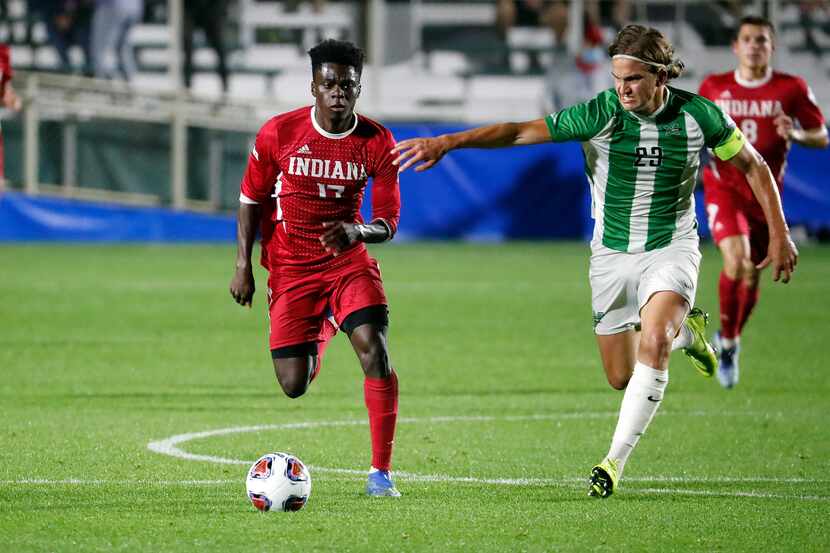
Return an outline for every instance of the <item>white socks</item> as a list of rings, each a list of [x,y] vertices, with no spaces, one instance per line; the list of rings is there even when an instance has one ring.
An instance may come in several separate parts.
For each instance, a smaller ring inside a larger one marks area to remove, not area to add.
[[[740,338],[741,337],[737,336],[732,339],[720,337],[720,342],[721,346],[725,349],[731,349],[736,347],[740,342]]]
[[[693,334],[690,328],[686,324],[684,319],[679,332],[672,342],[671,347],[671,351],[691,346],[694,340]]]
[[[627,459],[651,421],[659,406],[668,382],[668,371],[654,369],[637,361],[623,398],[617,425],[607,457],[618,460],[619,476],[621,476]]]

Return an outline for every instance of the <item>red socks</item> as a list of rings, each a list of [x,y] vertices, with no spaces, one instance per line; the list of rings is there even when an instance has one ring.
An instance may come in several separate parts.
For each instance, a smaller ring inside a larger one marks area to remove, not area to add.
[[[737,327],[737,333],[739,336],[741,332],[759,298],[759,287],[757,286],[751,288],[742,283],[739,289],[738,294],[740,302],[739,315]]]
[[[384,379],[364,378],[364,398],[368,413],[372,447],[372,467],[381,470],[390,471],[398,406],[398,381],[396,373],[392,370],[390,376]],[[313,382],[319,373],[324,353],[329,341],[338,331],[327,319],[318,338],[318,347],[317,364],[310,378]]]
[[[759,298],[759,286],[749,288],[740,280],[732,280],[721,271],[719,285],[721,337],[729,339],[733,339],[739,336]]]
[[[719,282],[720,318],[721,329],[720,332],[722,338],[733,339],[738,335],[739,331],[740,306],[739,289],[742,286],[740,280],[732,280],[723,272],[721,272]]]
[[[364,394],[365,402],[368,412],[372,446],[372,467],[386,471],[390,470],[398,405],[398,382],[396,373],[392,369],[390,377],[383,379],[377,379],[366,377],[364,381]]]

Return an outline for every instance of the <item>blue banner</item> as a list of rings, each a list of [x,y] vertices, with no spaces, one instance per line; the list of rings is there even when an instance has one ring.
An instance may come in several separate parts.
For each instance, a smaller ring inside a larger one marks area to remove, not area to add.
[[[47,197],[34,197],[15,192],[0,193],[0,241],[59,241],[80,242],[158,241],[209,242],[236,240],[235,217],[228,215],[207,215],[156,208],[144,208]]]
[[[578,239],[591,235],[589,190],[586,184],[581,146],[575,143],[486,150],[468,149],[454,151],[428,171],[417,173],[411,169],[401,175],[402,215],[399,233],[404,237],[436,239],[472,239],[493,240],[516,239]],[[398,141],[417,136],[433,136],[465,128],[433,125],[397,125],[390,128]]]
[[[487,150],[475,149],[453,151],[431,170],[419,173],[410,169],[401,175],[402,211],[398,239],[458,239],[481,240],[538,239],[589,239],[594,225],[590,217],[590,199],[581,147],[577,142]],[[0,194],[0,240],[59,241],[235,241],[235,216],[198,214],[159,208],[144,208],[44,197],[32,197],[16,192]],[[826,150],[813,150],[795,146],[790,153],[783,198],[786,214],[791,225],[803,225],[811,231],[830,228],[830,194],[824,177],[830,172],[830,153]],[[434,136],[467,128],[459,126],[417,124],[398,124],[389,126],[398,140],[419,136]],[[697,189],[697,210],[702,236],[709,236],[701,192]],[[240,175],[225,184],[229,195],[237,195]],[[371,186],[363,205],[364,218],[371,217]]]

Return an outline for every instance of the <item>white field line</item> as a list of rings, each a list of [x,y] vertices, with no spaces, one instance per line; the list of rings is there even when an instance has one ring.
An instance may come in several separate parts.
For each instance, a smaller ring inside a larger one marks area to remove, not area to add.
[[[232,459],[188,453],[176,446],[192,440],[231,434],[256,432],[268,430],[304,429],[320,427],[365,426],[368,422],[362,418],[332,421],[314,421],[226,428],[177,435],[147,444],[150,450],[180,458],[226,464],[250,465],[253,461]],[[405,472],[396,472],[395,477],[403,481],[513,486],[555,486],[572,488],[584,485],[586,478],[576,477],[546,478],[484,478],[469,476],[454,476],[442,474],[420,474]],[[36,479],[0,480],[0,486],[37,486],[60,485],[93,486],[101,485],[156,486],[210,486],[241,485],[242,478],[237,479],[203,480],[134,480]],[[644,476],[625,478],[625,483],[692,484],[810,484],[829,481],[808,478],[788,477],[717,477],[673,476]],[[507,416],[441,416],[425,418],[400,418],[399,423],[432,423],[553,420],[570,419],[601,418],[617,416],[616,412],[573,412],[569,413]],[[633,488],[630,493],[677,495],[696,495],[708,497],[744,497],[768,499],[792,499],[812,501],[830,501],[830,496],[773,493],[761,491],[693,490],[673,488]],[[323,480],[364,479],[366,470],[311,466],[312,472],[328,475]],[[703,412],[668,412],[663,415],[704,416]],[[747,412],[719,414],[723,415],[746,416]]]
[[[830,496],[825,496],[786,494],[751,491],[737,491],[733,492],[723,491],[699,490],[669,489],[667,488],[649,488],[638,490],[632,490],[632,493],[654,494],[661,495],[686,495],[712,497],[735,498],[735,497],[748,498],[773,499],[796,499],[806,501],[830,501]]]
[[[253,461],[194,454],[185,451],[177,446],[193,440],[231,434],[276,430],[307,429],[321,427],[365,426],[368,422],[362,418],[330,421],[313,421],[226,428],[177,435],[148,444],[149,450],[180,458],[226,464],[250,465]],[[396,471],[395,476],[401,481],[512,486],[555,486],[572,488],[584,485],[586,478],[569,477],[559,478],[486,478],[467,476],[454,476],[443,474],[421,474]],[[482,423],[498,421],[542,421],[607,418],[618,416],[616,411],[603,412],[576,412],[507,416],[440,416],[425,418],[401,418],[398,422],[402,424],[471,422]],[[645,476],[625,479],[628,483],[687,484],[796,484],[815,483],[819,480],[804,478],[744,477]],[[830,497],[779,494],[756,491],[743,491],[739,492],[658,488],[634,489],[631,493],[668,494],[695,494],[714,497],[754,497],[772,499],[799,499],[821,501],[830,501]],[[314,473],[328,475],[358,479],[365,478],[366,471],[356,469],[310,466]],[[703,411],[683,412],[664,411],[661,415],[707,416]],[[755,416],[746,412],[727,413],[720,416]],[[217,484],[237,484],[237,480],[227,481],[216,481]],[[777,414],[763,413],[768,416]]]
[[[148,486],[218,486],[240,483],[241,479],[169,480],[114,480],[70,478],[59,479],[24,478],[15,480],[0,480],[0,485],[10,486],[65,485],[90,486],[107,485]],[[587,477],[537,478],[491,478],[463,477],[439,474],[426,475],[397,471],[393,473],[397,480],[419,482],[490,484],[510,486],[545,486],[555,485],[564,486],[581,485],[587,481]],[[646,476],[625,478],[625,484],[634,483],[708,484],[747,484],[751,483],[772,484],[815,484],[828,483],[826,479],[758,477],[759,478],[718,477]],[[311,466],[314,472],[335,475],[322,478],[326,481],[352,481],[365,479],[367,470],[315,467]],[[701,490],[686,490],[687,493],[695,493],[717,495],[722,492]],[[633,490],[639,493],[651,493],[658,489],[648,489]]]
[[[242,487],[243,479],[229,480],[99,480],[65,479],[61,480],[33,479],[8,480],[0,481],[0,486],[102,486],[109,485],[147,487],[190,486],[219,486],[232,485]],[[822,502],[830,501],[830,496],[775,493],[756,491],[721,491],[674,488],[648,488],[642,489],[632,488],[623,492],[630,495],[645,494],[651,495],[692,496],[715,498],[749,498],[783,500],[817,501]],[[552,484],[575,489],[585,484],[586,478],[540,479],[485,479],[469,477],[454,477],[439,475],[406,475],[406,473],[395,473],[402,480],[410,480],[436,482],[455,482],[517,486],[523,486]],[[647,477],[626,479],[627,483],[640,482],[680,482],[687,483],[710,482],[819,482],[818,480],[783,478],[779,479],[773,478],[747,479],[722,478]],[[337,469],[326,472],[360,473],[360,480],[365,476],[365,471],[345,469]]]
[[[192,440],[231,434],[256,432],[269,430],[305,429],[321,427],[366,426],[369,422],[364,419],[347,419],[336,421],[313,421],[241,427],[232,427],[200,432],[175,435],[162,440],[150,442],[148,447],[151,451],[184,459],[211,462],[221,464],[230,464],[251,465],[253,461],[235,459],[189,453],[181,449],[178,445]],[[397,420],[399,424],[424,423],[477,422],[538,420],[555,420],[583,418],[601,418],[617,416],[617,412],[573,413],[499,417],[491,416],[441,416],[425,418],[409,418],[403,417]]]
[[[276,424],[262,424],[254,426],[235,426],[200,432],[190,432],[151,442],[146,446],[150,451],[183,459],[228,465],[251,465],[253,461],[193,453],[189,453],[177,446],[190,441],[231,434],[239,434],[272,430],[290,430],[314,428],[346,426],[366,426],[369,422],[365,419],[347,419],[335,421],[311,421]],[[507,422],[605,418],[617,416],[617,411],[596,411],[594,412],[572,412],[526,415],[510,415],[499,417],[485,415],[479,416],[444,416],[420,418],[414,417],[400,417],[397,424],[428,423],[478,422],[508,421]],[[660,416],[682,415],[696,417],[705,416],[709,414],[703,411],[680,412],[676,411],[663,411]],[[754,416],[753,413],[744,412],[730,413],[718,413],[719,416]],[[323,467],[316,467],[317,470],[328,470]],[[765,417],[771,413],[764,413]]]
[[[369,423],[366,419],[347,419],[331,421],[314,421],[224,428],[200,432],[180,434],[148,443],[148,449],[158,453],[184,459],[222,464],[245,465],[253,464],[253,460],[244,460],[208,455],[190,453],[181,449],[179,445],[193,440],[232,434],[257,432],[271,430],[305,429],[322,427],[365,426]],[[616,410],[605,412],[571,412],[509,416],[441,416],[422,418],[398,418],[398,424],[426,423],[483,422],[505,421],[509,422],[524,421],[538,421],[580,419],[591,419],[615,417],[619,414]],[[709,413],[701,411],[682,412],[664,411],[661,416],[681,415],[690,416],[705,416]],[[730,413],[726,412],[718,415],[723,416],[746,416],[752,414],[745,412]],[[316,470],[325,470],[322,466]],[[770,412],[763,415],[769,416]]]
[[[53,480],[49,479],[27,478],[26,479],[10,480],[4,480],[0,481],[0,485],[11,486],[17,485],[22,486],[38,486],[42,485],[47,486],[75,485],[80,486],[98,486],[115,485],[138,486],[212,486],[228,485],[232,483],[240,484],[240,479],[232,480],[227,479],[223,480],[106,480],[94,479],[88,480],[71,478]]]

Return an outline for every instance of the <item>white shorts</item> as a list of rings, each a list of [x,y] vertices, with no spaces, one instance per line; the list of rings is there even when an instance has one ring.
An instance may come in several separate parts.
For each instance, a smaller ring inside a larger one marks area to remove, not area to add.
[[[595,246],[591,254],[589,276],[592,293],[592,305],[595,333],[599,335],[615,334],[628,330],[640,321],[640,310],[657,291],[674,291],[687,301],[690,307],[694,305],[701,255],[696,237],[679,241],[662,248],[642,253],[627,253],[609,249],[603,246]]]

